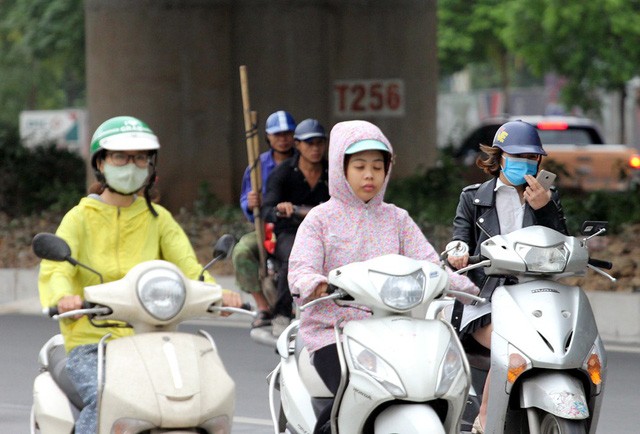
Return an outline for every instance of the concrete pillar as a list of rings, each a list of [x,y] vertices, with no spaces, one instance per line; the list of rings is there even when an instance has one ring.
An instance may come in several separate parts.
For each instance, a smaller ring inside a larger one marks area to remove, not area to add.
[[[114,115],[129,114],[145,120],[158,135],[162,146],[159,165],[161,202],[174,211],[182,206],[191,207],[198,194],[198,186],[205,181],[218,198],[229,203],[237,203],[241,175],[247,163],[238,67],[244,64],[248,69],[252,108],[258,111],[261,136],[266,116],[279,109],[289,110],[299,122],[308,117],[316,117],[329,128],[338,121],[356,118],[369,120],[379,125],[392,141],[398,155],[394,176],[407,175],[434,162],[436,147],[436,103],[437,81],[436,48],[436,0],[430,0],[118,0],[86,0],[87,70],[89,122],[91,132],[104,120]],[[347,83],[351,103],[362,86],[367,93],[367,103],[373,106],[385,98],[385,86],[402,85],[402,110],[386,111],[340,112],[336,110],[336,83]]]

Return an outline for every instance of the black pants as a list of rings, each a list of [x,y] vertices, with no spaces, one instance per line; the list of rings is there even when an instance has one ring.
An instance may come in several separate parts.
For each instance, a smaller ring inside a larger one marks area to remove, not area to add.
[[[339,360],[336,344],[322,347],[314,353],[313,364],[319,375],[329,390],[335,395],[339,387],[341,376]],[[329,405],[321,411],[318,417],[316,426],[314,430],[314,434],[330,434],[331,431],[330,420],[332,405]]]
[[[293,307],[293,300],[289,288],[287,274],[288,276],[288,262],[295,238],[295,233],[283,232],[277,235],[277,241],[274,254],[279,262],[279,266],[277,286],[277,299],[274,306],[273,315],[282,315],[293,319],[292,305]]]

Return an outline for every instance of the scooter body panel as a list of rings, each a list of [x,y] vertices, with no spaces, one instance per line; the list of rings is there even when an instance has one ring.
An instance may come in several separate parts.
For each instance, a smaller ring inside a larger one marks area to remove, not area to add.
[[[298,370],[295,357],[292,353],[288,358],[282,359],[279,372],[280,394],[281,405],[287,418],[287,424],[298,433],[310,434],[313,432],[317,418],[311,403],[312,398],[303,382]]]
[[[603,370],[606,370],[606,359],[590,304],[584,292],[578,287],[568,286],[549,280],[534,280],[525,283],[496,288],[492,298],[492,322],[494,328],[491,347],[491,365],[492,371],[487,412],[493,416],[486,421],[485,433],[503,434],[512,389],[522,393],[517,401],[522,408],[534,407],[570,419],[589,419],[590,432],[595,432],[602,398],[601,388],[598,395],[594,389],[585,391],[583,383],[575,378],[576,372],[583,372],[585,379],[588,375],[583,369],[583,363],[594,345],[601,348]],[[510,347],[518,350],[532,362],[531,371],[522,382],[521,387],[507,388],[507,378]]]
[[[64,393],[56,383],[48,371],[44,371],[35,378],[33,388],[33,408],[34,418],[38,425],[38,429],[41,434],[72,434],[75,422],[74,411],[71,404]],[[32,427],[32,432],[35,432],[35,427]]]
[[[598,330],[588,298],[580,288],[573,286],[568,286],[549,280],[534,280],[522,284],[499,287],[495,291],[492,298],[492,321],[494,328],[494,334],[500,335],[534,361],[534,366],[543,368],[564,369],[579,368],[598,337]]]
[[[206,338],[192,334],[163,332],[131,336],[111,341],[107,344],[104,383],[99,400],[99,433],[110,433],[114,423],[119,419],[145,420],[157,427],[171,428],[198,427],[217,417],[226,417],[231,422],[234,409],[235,384],[226,372],[215,348]]]
[[[459,416],[463,408],[469,387],[469,371],[465,361],[455,377],[449,390],[442,396],[437,396],[440,369],[447,349],[452,340],[459,346],[457,338],[448,325],[438,320],[425,321],[408,317],[393,316],[348,322],[343,331],[345,352],[349,373],[349,382],[342,398],[340,409],[348,409],[348,416],[338,415],[340,432],[362,432],[365,423],[376,409],[387,402],[396,400],[404,402],[424,403],[438,399],[448,400],[448,413],[444,424],[446,433],[457,432]],[[384,358],[388,365],[394,369],[406,392],[406,396],[395,396],[380,383],[354,365],[354,359],[358,358],[358,354],[353,354],[349,343],[350,339]],[[438,419],[438,425],[443,424]]]

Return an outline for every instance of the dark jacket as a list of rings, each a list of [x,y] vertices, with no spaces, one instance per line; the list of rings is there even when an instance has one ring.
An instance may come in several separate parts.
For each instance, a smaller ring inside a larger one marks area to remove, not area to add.
[[[462,241],[469,245],[469,255],[478,255],[480,251],[480,245],[489,238],[500,233],[500,225],[495,205],[497,177],[480,184],[475,184],[464,188],[461,194],[453,224],[454,225],[452,239]],[[540,225],[548,227],[568,235],[565,218],[557,190],[552,186],[552,198],[546,206],[535,211],[526,203],[523,219],[523,227]],[[500,279],[493,277],[487,279],[482,269],[476,269],[468,272],[468,276],[481,290],[481,296],[488,297],[498,285]]]
[[[283,202],[291,202],[294,206],[307,207],[313,207],[329,200],[328,177],[328,161],[322,160],[323,171],[316,185],[312,189],[307,182],[304,175],[298,166],[300,156],[297,152],[294,156],[284,161],[273,170],[268,179],[261,209],[262,218],[268,222],[275,222],[275,235],[285,232],[294,234],[303,219],[294,215],[290,218],[278,218],[276,211],[277,204]]]

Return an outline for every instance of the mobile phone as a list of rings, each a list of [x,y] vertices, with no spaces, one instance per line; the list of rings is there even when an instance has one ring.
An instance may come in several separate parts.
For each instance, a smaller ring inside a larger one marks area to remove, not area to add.
[[[545,170],[540,170],[536,178],[536,179],[542,186],[545,190],[549,190],[549,189],[555,180],[556,176],[557,175],[553,173]]]

